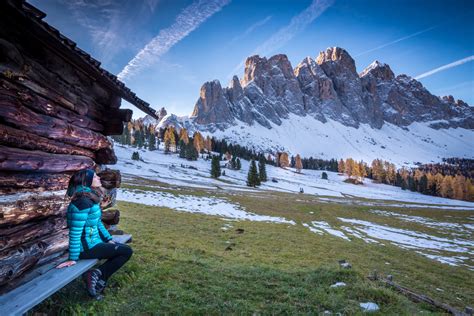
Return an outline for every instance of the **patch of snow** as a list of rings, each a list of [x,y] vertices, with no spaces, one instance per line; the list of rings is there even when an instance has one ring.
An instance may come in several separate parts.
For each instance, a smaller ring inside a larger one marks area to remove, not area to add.
[[[374,312],[379,310],[379,306],[375,303],[371,302],[367,302],[365,303],[361,303],[359,304],[363,311],[366,312]]]
[[[245,211],[241,206],[230,202],[224,199],[212,197],[203,197],[188,195],[174,195],[169,193],[148,191],[121,189],[117,195],[117,200],[156,206],[165,207],[184,212],[197,213],[224,217],[233,219],[290,224],[295,225],[295,221],[279,217],[260,215]]]
[[[384,216],[397,218],[405,221],[410,222],[418,223],[424,225],[428,227],[446,229],[455,230],[459,231],[460,230],[474,230],[474,225],[470,224],[463,224],[448,222],[442,222],[430,219],[425,217],[402,214],[394,212],[379,210],[370,210],[369,212],[379,215]]]
[[[432,252],[444,251],[448,252],[469,254],[474,256],[474,242],[470,240],[466,240],[454,238],[450,239],[413,231],[381,225],[366,221],[354,219],[350,219],[338,217],[338,219],[345,223],[349,223],[353,225],[353,229],[359,233],[354,236],[359,238],[364,235],[377,239],[389,241],[394,245],[404,249],[415,250],[419,253],[427,257],[443,263],[453,263],[467,260],[470,258],[453,255],[451,256],[443,255],[433,255]]]
[[[345,287],[346,285],[346,283],[342,282],[338,282],[336,283],[331,285],[330,288]]]
[[[332,228],[327,222],[323,221],[311,221],[311,226],[307,224],[303,224],[304,226],[309,228],[310,230],[319,234],[320,234],[324,231],[329,234],[349,241],[351,240],[342,232],[338,230]]]

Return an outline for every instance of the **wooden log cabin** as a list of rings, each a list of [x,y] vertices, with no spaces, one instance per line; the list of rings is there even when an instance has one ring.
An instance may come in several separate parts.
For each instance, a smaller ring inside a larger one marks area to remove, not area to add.
[[[68,232],[65,222],[65,211],[69,202],[65,197],[65,191],[70,177],[75,171],[85,168],[95,168],[101,175],[104,187],[112,192],[120,185],[120,172],[104,169],[104,165],[115,164],[117,160],[109,135],[120,135],[123,130],[123,123],[131,120],[132,110],[120,108],[122,98],[156,119],[157,114],[147,103],[139,98],[112,74],[100,67],[101,63],[79,48],[73,42],[43,20],[46,14],[22,0],[1,0],[0,5],[0,294],[20,284],[26,273],[66,254],[68,247]],[[118,219],[117,214],[108,214],[114,224]]]

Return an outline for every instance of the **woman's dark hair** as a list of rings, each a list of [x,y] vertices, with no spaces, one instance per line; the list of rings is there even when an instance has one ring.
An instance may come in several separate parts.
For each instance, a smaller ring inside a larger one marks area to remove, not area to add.
[[[82,185],[82,186],[91,187],[93,179],[94,174],[94,170],[90,169],[84,169],[77,172],[70,178],[68,186],[67,193],[65,193],[69,196],[73,196],[74,193],[77,186]]]

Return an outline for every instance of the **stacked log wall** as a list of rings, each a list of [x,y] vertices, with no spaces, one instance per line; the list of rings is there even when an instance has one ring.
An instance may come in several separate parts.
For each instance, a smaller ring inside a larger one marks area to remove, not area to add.
[[[102,164],[115,164],[117,160],[113,150],[113,145],[107,135],[121,134],[124,122],[131,120],[131,110],[120,109],[121,98],[73,64],[55,48],[43,41],[19,17],[2,15],[0,22],[0,288],[14,282],[26,272],[38,267],[65,253],[68,248],[68,230],[66,226],[65,214],[69,201],[64,195],[72,173],[85,168],[95,168],[100,171]],[[105,189],[113,191],[120,186],[120,172],[103,172]],[[118,219],[117,215],[109,215],[114,220]]]

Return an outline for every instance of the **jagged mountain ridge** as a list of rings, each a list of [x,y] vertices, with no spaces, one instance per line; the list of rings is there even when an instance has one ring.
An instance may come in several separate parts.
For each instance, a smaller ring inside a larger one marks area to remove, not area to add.
[[[402,164],[409,164],[415,161],[439,161],[441,157],[455,156],[472,158],[474,154],[472,147],[474,140],[474,109],[461,100],[455,101],[453,97],[438,97],[433,95],[416,80],[406,75],[395,75],[388,65],[375,61],[360,73],[357,73],[354,60],[343,48],[334,47],[322,52],[314,59],[307,57],[293,69],[286,55],[276,55],[270,58],[251,56],[246,60],[244,75],[241,80],[235,75],[227,87],[222,87],[219,81],[206,82],[202,87],[192,114],[188,117],[178,117],[172,114],[166,116],[159,122],[159,126],[173,125],[178,128],[185,127],[191,131],[197,130],[269,152],[281,150],[317,157],[351,157],[368,160],[375,158],[383,158]],[[321,146],[332,150],[320,151]]]
[[[368,124],[373,128],[380,129],[385,122],[405,127],[415,122],[432,122],[432,128],[460,127],[474,129],[474,109],[460,100],[456,101],[451,97],[440,98],[431,94],[421,83],[405,75],[395,76],[388,65],[375,61],[358,75],[353,58],[343,48],[333,47],[319,54],[315,60],[310,57],[306,58],[293,69],[286,55],[276,55],[268,59],[264,57],[252,56],[246,60],[244,76],[241,81],[235,75],[229,86],[224,89],[218,80],[205,83],[202,87],[191,117],[198,124],[209,129],[224,129],[237,120],[251,125],[256,123],[271,129],[271,123],[281,125],[282,119],[287,119],[290,113],[300,116],[309,115],[324,123],[329,119],[357,128],[361,124]]]

